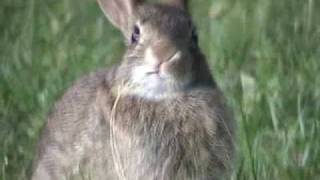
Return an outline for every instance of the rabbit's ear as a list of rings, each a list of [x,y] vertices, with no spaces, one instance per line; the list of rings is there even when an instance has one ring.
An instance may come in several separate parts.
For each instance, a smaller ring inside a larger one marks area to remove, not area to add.
[[[186,10],[188,9],[187,5],[188,7],[188,0],[166,0],[169,4],[182,9]]]
[[[97,0],[100,6],[104,13],[111,22],[112,24],[118,28],[123,32],[126,37],[129,30],[129,29],[132,25],[131,22],[133,18],[133,16],[136,10],[138,5],[141,4],[143,0]]]

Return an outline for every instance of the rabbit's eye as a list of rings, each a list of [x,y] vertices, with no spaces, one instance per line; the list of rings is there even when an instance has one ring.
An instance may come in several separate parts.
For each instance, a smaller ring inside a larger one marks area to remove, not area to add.
[[[191,36],[191,40],[192,38],[193,43],[197,44],[198,42],[198,35],[196,30],[195,27],[192,31]]]
[[[139,27],[135,25],[133,31],[131,39],[131,43],[134,44],[138,42],[140,37],[140,31]]]

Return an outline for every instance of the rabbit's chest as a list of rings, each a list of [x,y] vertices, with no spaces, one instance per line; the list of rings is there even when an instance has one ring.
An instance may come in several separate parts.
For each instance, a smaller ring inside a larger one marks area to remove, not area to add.
[[[211,117],[200,108],[197,110],[187,108],[186,104],[182,106],[176,102],[165,104],[152,103],[130,99],[131,101],[126,100],[121,102],[121,99],[111,112],[111,117],[109,118],[110,130],[110,139],[111,143],[118,143],[118,147],[124,147],[119,149],[123,149],[123,154],[131,154],[128,156],[132,156],[132,153],[140,153],[139,157],[146,157],[150,155],[150,157],[157,159],[170,156],[169,151],[172,155],[182,153],[177,151],[187,144],[192,144],[193,139],[199,137],[204,137],[209,134],[207,132],[207,128],[214,129],[214,125],[202,123],[212,121]]]
[[[208,159],[208,154],[207,143],[211,135],[207,131],[208,127],[214,129],[214,125],[209,125],[202,122],[212,121],[212,116],[206,112],[204,105],[198,103],[196,110],[194,105],[177,101],[170,103],[149,102],[140,99],[130,98],[122,98],[111,101],[104,100],[108,105],[103,110],[106,129],[104,133],[108,138],[103,140],[104,148],[100,151],[105,158],[106,166],[111,167],[110,171],[122,174],[130,174],[135,176],[129,179],[151,179],[158,179],[169,179],[163,177],[171,174],[175,174],[181,163],[192,164],[192,159]],[[152,176],[149,172],[153,172]]]

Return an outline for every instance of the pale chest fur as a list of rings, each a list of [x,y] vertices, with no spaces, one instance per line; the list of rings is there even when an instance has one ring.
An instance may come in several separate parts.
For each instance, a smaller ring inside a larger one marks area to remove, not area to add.
[[[114,170],[120,179],[128,179],[127,175],[130,174],[130,179],[205,179],[209,172],[213,165],[214,157],[212,157],[216,143],[215,136],[219,116],[219,111],[209,102],[213,99],[212,94],[204,94],[202,99],[196,94],[201,92],[197,92],[194,94],[186,94],[176,98],[159,101],[150,101],[135,97],[117,97],[109,95],[105,96],[103,95],[99,98],[106,123],[109,127],[109,135],[110,159],[114,165]]]

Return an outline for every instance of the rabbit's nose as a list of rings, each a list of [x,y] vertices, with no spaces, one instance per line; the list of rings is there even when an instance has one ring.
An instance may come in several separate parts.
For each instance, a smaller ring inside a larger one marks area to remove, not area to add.
[[[166,40],[160,40],[156,42],[151,46],[150,45],[150,50],[151,50],[154,57],[154,59],[152,60],[157,61],[154,63],[161,63],[169,61],[176,53],[177,52],[177,48],[168,41]]]
[[[147,49],[146,58],[147,62],[151,65],[152,69],[151,71],[146,74],[153,74],[164,75],[168,73],[170,71],[171,67],[177,65],[179,61],[181,58],[181,51],[175,51],[174,53],[167,57],[165,61],[159,61],[155,56],[152,51],[152,49]]]

